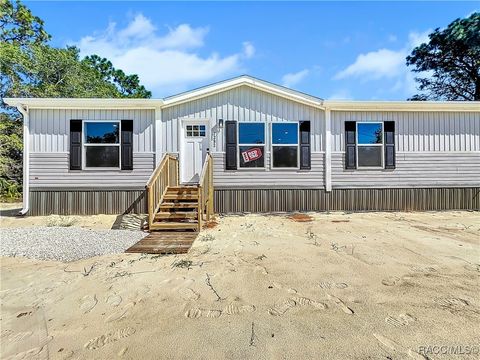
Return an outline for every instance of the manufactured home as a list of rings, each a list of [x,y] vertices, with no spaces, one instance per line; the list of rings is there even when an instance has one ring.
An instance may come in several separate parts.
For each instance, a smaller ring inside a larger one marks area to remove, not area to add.
[[[188,201],[195,199],[196,212],[219,213],[342,210],[346,211],[480,209],[480,102],[412,102],[328,101],[248,76],[241,76],[163,99],[122,99],[8,98],[4,102],[18,108],[24,119],[24,215],[150,212],[153,220],[171,215],[162,214],[162,209],[169,209],[188,217]]]

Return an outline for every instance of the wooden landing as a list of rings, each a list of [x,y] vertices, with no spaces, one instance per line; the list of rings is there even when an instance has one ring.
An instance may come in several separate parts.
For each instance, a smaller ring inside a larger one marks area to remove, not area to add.
[[[174,231],[168,232],[162,231],[164,232],[153,232],[125,251],[128,253],[137,253],[160,254],[180,254],[187,253],[198,235],[198,232]]]

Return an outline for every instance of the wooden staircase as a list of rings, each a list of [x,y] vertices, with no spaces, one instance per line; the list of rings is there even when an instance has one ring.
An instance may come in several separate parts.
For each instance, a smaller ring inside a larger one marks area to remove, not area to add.
[[[213,160],[210,154],[207,154],[200,177],[199,183],[195,185],[179,185],[179,163],[177,158],[169,154],[166,154],[157,168],[152,175],[147,185],[148,207],[148,223],[149,231],[193,231],[200,232],[204,220],[208,221],[213,213]]]
[[[192,230],[197,231],[199,228],[199,188],[196,186],[173,186],[167,188],[160,204],[159,209],[154,216],[154,221],[149,230]]]

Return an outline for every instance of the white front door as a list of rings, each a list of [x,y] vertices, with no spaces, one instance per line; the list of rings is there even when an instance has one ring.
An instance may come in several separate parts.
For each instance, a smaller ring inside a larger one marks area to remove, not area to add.
[[[182,129],[182,141],[180,150],[181,182],[185,184],[194,184],[198,183],[201,175],[203,165],[209,146],[209,128],[208,123],[202,122],[189,122],[184,122]]]

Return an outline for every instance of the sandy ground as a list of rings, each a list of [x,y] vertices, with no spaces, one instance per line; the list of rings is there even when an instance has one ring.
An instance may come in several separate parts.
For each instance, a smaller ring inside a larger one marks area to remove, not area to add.
[[[22,209],[22,203],[0,203],[0,229],[2,228],[42,226],[50,226],[59,225],[67,223],[80,227],[95,229],[111,229],[114,225],[118,217],[117,215],[106,215],[84,216],[60,216],[56,215],[44,216],[30,216],[24,217],[18,216],[18,212]]]
[[[432,346],[461,346],[478,348],[480,336],[480,214],[472,212],[425,213],[313,214],[313,222],[298,223],[284,216],[232,216],[220,218],[218,227],[203,231],[188,254],[180,256],[159,256],[126,254],[99,257],[67,264],[14,258],[1,258],[1,358],[104,359],[192,359],[424,359],[423,350],[438,351]],[[427,354],[430,359],[479,358],[477,354]]]

